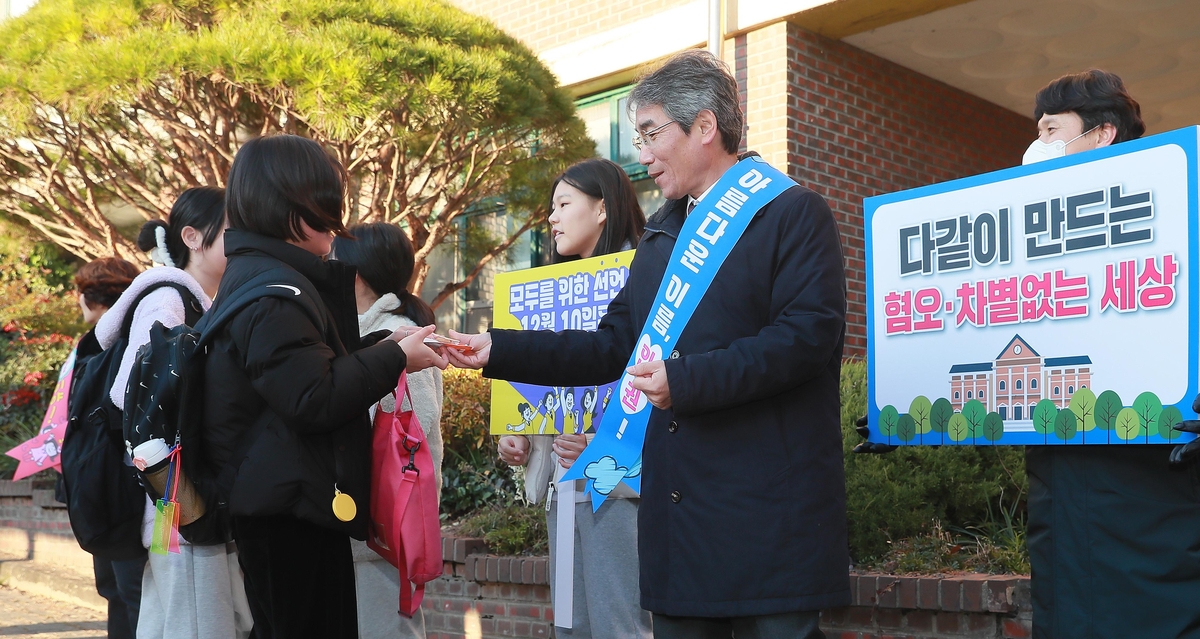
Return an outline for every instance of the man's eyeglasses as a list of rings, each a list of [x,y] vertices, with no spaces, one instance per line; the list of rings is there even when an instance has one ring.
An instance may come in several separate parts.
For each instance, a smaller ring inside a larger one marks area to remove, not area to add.
[[[640,151],[644,146],[649,147],[653,146],[655,138],[668,126],[677,122],[673,120],[665,123],[655,128],[638,135],[633,135],[632,142],[634,148]]]

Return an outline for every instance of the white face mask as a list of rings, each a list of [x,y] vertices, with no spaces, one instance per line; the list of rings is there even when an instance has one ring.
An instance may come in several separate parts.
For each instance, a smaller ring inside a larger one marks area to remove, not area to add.
[[[1059,140],[1048,143],[1043,142],[1039,139],[1034,140],[1023,155],[1022,164],[1026,165],[1046,160],[1062,157],[1066,155],[1065,148],[1070,144],[1099,128],[1099,125],[1090,130],[1085,132],[1066,142]]]

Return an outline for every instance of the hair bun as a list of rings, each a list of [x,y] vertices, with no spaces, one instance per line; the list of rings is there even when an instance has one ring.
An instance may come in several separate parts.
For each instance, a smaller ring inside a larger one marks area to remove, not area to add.
[[[139,249],[143,251],[149,251],[157,247],[157,228],[167,229],[168,225],[164,220],[158,219],[154,219],[144,223],[139,232],[136,242]]]

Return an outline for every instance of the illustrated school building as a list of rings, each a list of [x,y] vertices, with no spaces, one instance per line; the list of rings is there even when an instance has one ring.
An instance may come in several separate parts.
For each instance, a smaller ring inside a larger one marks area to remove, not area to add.
[[[1151,134],[1200,122],[1200,12],[1190,0],[516,0],[450,0],[463,9],[487,18],[529,46],[576,97],[578,112],[596,142],[597,153],[626,167],[648,215],[656,210],[662,196],[640,166],[630,141],[633,131],[623,109],[637,71],[682,49],[706,47],[718,51],[738,78],[747,123],[745,146],[829,200],[840,225],[849,290],[847,357],[866,353],[862,198],[1014,166],[1037,133],[1032,115],[1035,91],[1058,76],[1097,66],[1120,74],[1141,106]],[[487,326],[491,305],[490,275],[485,275],[453,302],[438,308],[440,324],[476,330]],[[522,244],[524,252],[500,268],[519,268],[539,263],[538,240]],[[440,291],[441,282],[430,281],[425,291]],[[504,225],[502,214],[488,223]]]
[[[1043,357],[1016,334],[993,361],[955,365],[950,368],[950,401],[955,411],[961,411],[964,404],[972,400],[979,400],[988,411],[997,411],[1001,419],[1018,421],[1031,419],[1036,404],[1043,399],[1051,399],[1059,409],[1067,408],[1076,389],[1091,387],[1092,365],[1090,357],[1083,355],[1059,357]]]

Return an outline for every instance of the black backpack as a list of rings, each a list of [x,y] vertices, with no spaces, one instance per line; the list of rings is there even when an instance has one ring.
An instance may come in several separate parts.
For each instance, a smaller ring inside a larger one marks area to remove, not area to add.
[[[184,474],[204,504],[204,515],[192,523],[180,526],[180,534],[192,544],[207,545],[225,543],[230,537],[228,511],[224,499],[232,487],[240,462],[253,439],[243,436],[230,464],[217,469],[205,458],[202,432],[204,388],[204,362],[208,344],[238,312],[263,297],[278,297],[291,300],[301,305],[318,326],[325,325],[315,301],[320,298],[307,280],[291,268],[275,268],[259,274],[228,294],[207,314],[192,326],[184,325],[168,328],[157,322],[151,329],[149,342],[138,350],[126,390],[122,433],[128,450],[154,438],[162,438],[170,445],[181,445],[180,458]],[[139,472],[146,493],[154,499],[161,497]]]
[[[62,446],[61,465],[64,495],[72,530],[82,548],[92,554],[115,560],[135,558],[145,552],[141,542],[141,528],[145,496],[128,456],[121,436],[122,414],[111,401],[109,392],[115,380],[127,345],[135,311],[146,296],[162,287],[171,287],[178,291],[184,302],[186,319],[197,322],[203,312],[199,302],[189,289],[179,284],[162,282],[152,286],[139,294],[127,312],[117,341],[108,348],[77,364],[69,402],[69,419]]]

